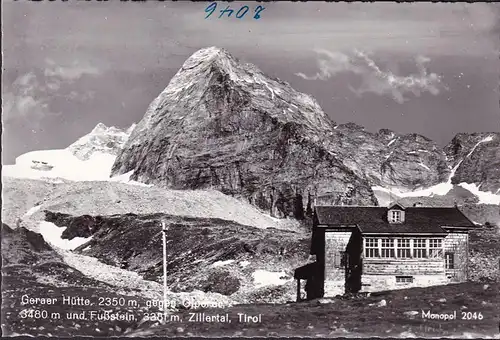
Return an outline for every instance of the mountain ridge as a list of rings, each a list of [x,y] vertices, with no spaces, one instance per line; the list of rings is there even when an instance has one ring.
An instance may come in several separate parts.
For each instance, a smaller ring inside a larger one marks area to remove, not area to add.
[[[179,189],[193,189],[214,188],[227,194],[242,197],[276,217],[292,216],[311,203],[311,196],[320,197],[327,204],[349,203],[364,204],[377,204],[370,186],[385,186],[407,191],[419,190],[446,182],[455,174],[446,151],[429,138],[418,133],[402,134],[386,129],[373,133],[355,123],[337,124],[326,115],[313,97],[294,90],[288,83],[267,76],[254,65],[241,62],[223,49],[210,47],[197,51],[187,59],[165,89],[152,102],[113,164],[112,175],[133,172],[132,178],[137,181]],[[471,176],[461,176],[461,180],[467,182]]]

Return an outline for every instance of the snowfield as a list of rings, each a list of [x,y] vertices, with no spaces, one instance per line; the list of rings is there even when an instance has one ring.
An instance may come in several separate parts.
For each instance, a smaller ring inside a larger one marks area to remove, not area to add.
[[[441,183],[425,189],[407,192],[404,192],[397,189],[389,189],[379,186],[371,186],[378,200],[380,205],[384,206],[390,204],[391,202],[400,198],[413,197],[425,197],[444,196],[450,192],[455,186],[450,183]],[[476,184],[460,183],[459,186],[469,191],[479,199],[479,204],[489,204],[500,205],[500,194],[495,194],[491,192],[480,191]]]
[[[479,198],[479,203],[488,204],[495,204],[500,205],[500,195],[489,192],[480,191],[478,187],[475,183],[470,184],[468,183],[460,183],[458,185],[469,191],[475,195]]]
[[[258,288],[266,286],[277,285],[282,285],[294,280],[288,276],[284,271],[278,272],[272,272],[264,270],[257,270],[252,274],[253,278],[255,287]]]
[[[65,149],[53,150],[32,151],[17,157],[14,165],[3,165],[2,176],[17,178],[36,179],[42,180],[47,179],[64,179],[74,181],[86,181],[109,180],[112,166],[115,160],[116,156],[110,154],[99,152],[92,154],[88,160],[79,160],[71,151]],[[45,165],[45,168],[41,168],[39,164]]]
[[[60,237],[66,228],[61,228],[50,222],[42,221],[39,226],[39,232],[47,243],[51,244],[53,247],[62,249],[67,250],[73,250],[91,240],[92,237],[86,238],[80,237],[76,237],[70,240]]]
[[[211,267],[215,268],[224,266],[232,263],[236,261],[234,260],[226,260],[224,261],[217,261],[212,264]]]

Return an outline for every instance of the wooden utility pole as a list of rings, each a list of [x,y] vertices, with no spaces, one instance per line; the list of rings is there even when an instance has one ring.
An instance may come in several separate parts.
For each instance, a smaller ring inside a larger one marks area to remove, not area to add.
[[[167,289],[168,291],[167,284],[167,249],[166,234],[167,230],[166,225],[164,220],[162,220],[162,226],[163,248],[163,306],[164,318],[164,322],[166,322],[167,306]]]

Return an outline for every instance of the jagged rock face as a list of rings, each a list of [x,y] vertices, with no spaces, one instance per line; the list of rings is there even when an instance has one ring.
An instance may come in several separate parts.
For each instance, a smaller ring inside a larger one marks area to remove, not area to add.
[[[27,264],[32,265],[41,262],[51,260],[59,260],[60,257],[43,238],[40,234],[31,231],[23,227],[19,227],[15,229],[11,229],[8,225],[2,223],[1,235],[2,253],[2,265],[23,264]]]
[[[388,186],[412,190],[430,186],[445,181],[448,177],[450,172],[444,151],[437,146],[434,142],[427,138],[417,134],[401,135],[387,129],[383,129],[376,133],[367,132],[360,126],[353,124],[344,124],[336,127],[330,135],[328,149],[338,156],[343,162],[347,166],[360,176],[368,178],[373,185]]]
[[[111,173],[118,174],[134,171],[133,179],[177,189],[195,189],[214,188],[230,195],[247,198],[252,203],[278,217],[289,216],[302,217],[310,192],[325,197],[346,191],[349,185],[353,187],[352,202],[360,204],[377,204],[367,179],[350,169],[325,146],[325,141],[334,126],[313,98],[294,90],[285,82],[265,76],[253,65],[240,63],[225,51],[217,48],[207,48],[197,52],[187,60],[168,86],[151,104],[144,117],[134,130],[121,153],[117,157]]]
[[[88,134],[82,137],[68,147],[67,149],[72,152],[75,156],[81,160],[88,160],[93,154],[97,152],[115,155],[122,149],[135,126],[135,123],[128,130],[122,130],[113,126],[108,127],[102,123],[98,123],[96,127]]]
[[[382,183],[392,185],[405,187],[414,189],[428,187],[446,181],[450,172],[446,159],[446,155],[434,142],[429,139],[417,134],[402,135],[390,145],[390,151],[381,165]]]
[[[464,133],[457,134],[450,143],[446,146],[445,151],[450,161],[456,169],[451,183],[456,184],[464,182],[469,183],[476,183],[480,190],[496,193],[500,193],[500,133],[496,132],[490,133],[474,133],[470,134]]]

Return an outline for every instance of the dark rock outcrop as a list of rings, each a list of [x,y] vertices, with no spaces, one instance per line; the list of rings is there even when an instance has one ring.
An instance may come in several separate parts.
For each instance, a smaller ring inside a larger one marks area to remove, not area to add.
[[[84,215],[76,217],[69,215],[70,214],[56,213],[45,210],[44,212],[45,216],[45,220],[54,224],[60,227],[66,228],[61,235],[61,239],[67,239],[71,240],[75,237],[87,238],[94,234],[97,231],[101,224],[101,217],[99,216],[96,217],[88,215]]]
[[[203,288],[203,292],[214,292],[219,293],[225,295],[230,295],[238,291],[240,287],[240,283],[239,279],[226,270],[222,270],[218,271],[215,271],[210,274],[206,281],[206,283]]]
[[[2,223],[1,237],[2,247],[2,266],[16,264],[32,265],[44,261],[54,261],[62,259],[43,238],[40,234],[27,229],[23,227],[19,227],[15,229],[11,229],[8,225]]]

